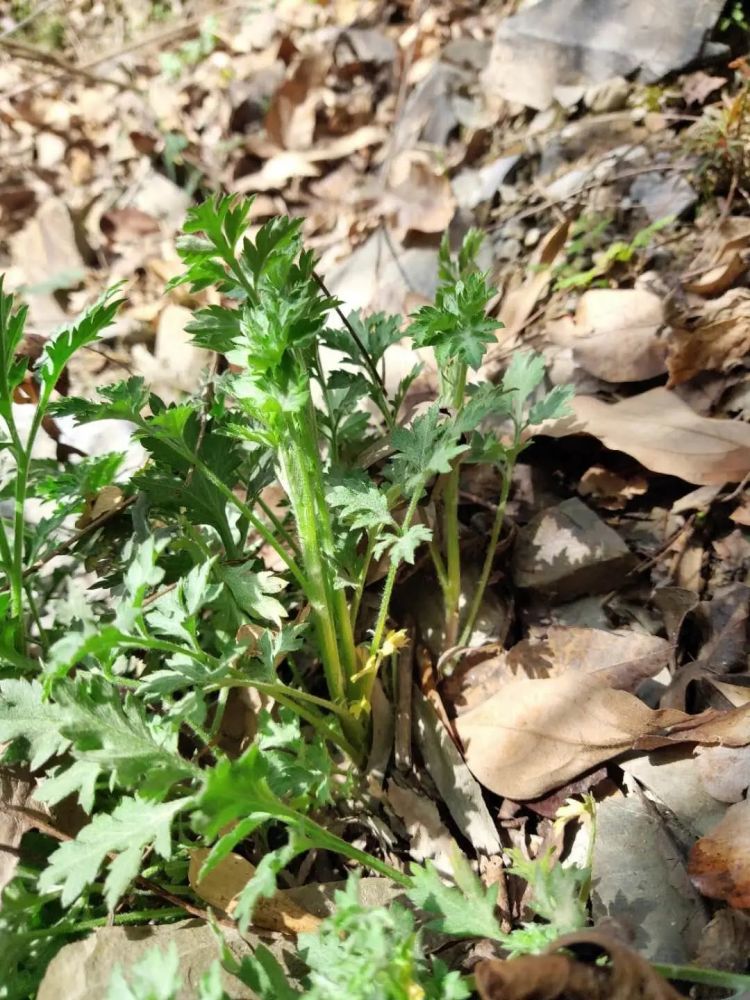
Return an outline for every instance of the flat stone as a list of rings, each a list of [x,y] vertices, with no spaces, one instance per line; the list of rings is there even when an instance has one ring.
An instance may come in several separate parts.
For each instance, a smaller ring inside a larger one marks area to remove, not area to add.
[[[521,530],[515,548],[513,562],[513,579],[517,587],[552,595],[562,600],[572,600],[577,597],[616,589],[625,573],[633,564],[633,556],[620,536],[576,497],[540,513]]]
[[[502,98],[542,110],[550,105],[557,87],[600,83],[615,76],[627,77],[636,72],[642,82],[653,82],[687,64],[699,55],[707,35],[721,13],[724,0],[597,0],[540,0],[534,4],[501,21],[497,29],[483,81],[491,99]]]
[[[637,178],[630,190],[630,199],[644,209],[650,220],[655,221],[670,216],[678,218],[691,208],[697,201],[697,193],[682,175],[672,174],[666,176],[657,173],[653,174],[644,174]]]

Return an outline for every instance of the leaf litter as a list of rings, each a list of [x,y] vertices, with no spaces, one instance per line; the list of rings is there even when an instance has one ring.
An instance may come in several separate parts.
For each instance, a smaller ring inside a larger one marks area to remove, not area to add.
[[[749,891],[746,798],[748,788],[747,597],[740,592],[727,612],[721,586],[749,579],[746,478],[750,472],[749,408],[732,404],[746,390],[748,346],[747,266],[750,235],[740,161],[731,161],[730,184],[693,201],[721,148],[731,149],[743,72],[693,73],[655,87],[621,81],[625,110],[603,109],[604,96],[557,93],[558,103],[537,112],[485,90],[491,46],[501,15],[478,4],[411,6],[340,3],[319,6],[284,4],[262,13],[220,11],[215,28],[201,14],[154,32],[146,6],[71,5],[60,45],[76,74],[33,60],[3,65],[0,134],[10,162],[0,186],[1,267],[31,307],[32,333],[46,336],[112,281],[127,277],[126,305],[102,352],[84,351],[68,369],[76,392],[91,395],[130,367],[175,400],[204,381],[211,360],[184,338],[188,312],[209,303],[205,293],[161,290],[178,269],[173,241],[196,192],[258,193],[252,224],[283,212],[299,216],[331,289],[351,306],[405,313],[431,299],[437,282],[437,248],[444,231],[456,238],[472,223],[487,231],[495,312],[503,321],[480,374],[496,379],[514,347],[534,345],[546,357],[552,382],[578,385],[574,417],[546,425],[526,458],[548,487],[519,499],[519,482],[510,494],[513,532],[499,552],[492,582],[509,623],[507,648],[472,649],[436,677],[448,725],[418,691],[411,707],[420,780],[417,790],[391,789],[407,832],[396,852],[446,859],[448,842],[460,837],[475,858],[502,859],[511,832],[534,857],[550,831],[532,801],[595,774],[602,815],[597,844],[616,857],[619,831],[650,830],[644,872],[672,864],[692,881],[690,948],[666,957],[644,947],[650,960],[691,962],[700,954],[715,899],[746,910]],[[556,953],[477,967],[481,996],[523,997],[537,977],[553,997],[574,986],[585,998],[678,995],[636,955],[597,931]],[[589,509],[577,539],[555,526],[550,539],[575,570],[583,546],[593,552],[604,527],[618,537],[625,559],[570,587],[526,585],[516,562],[526,534],[571,499]],[[674,621],[662,599],[681,577],[675,545],[698,558],[689,582],[701,605]],[[462,497],[465,546],[485,539],[496,492]],[[655,874],[636,899],[661,921],[674,919],[677,906]],[[715,147],[682,144],[680,130],[698,110],[717,136]],[[599,594],[597,627],[553,623],[592,594]],[[607,918],[637,925],[638,907],[608,886]],[[390,379],[412,368],[412,350],[395,342],[386,350]],[[88,940],[118,939],[97,969],[123,959],[124,935],[108,927]],[[717,490],[707,506],[679,509],[692,485]],[[609,952],[607,972],[578,958],[589,945]],[[643,242],[638,234],[676,207],[679,216]],[[51,967],[40,997],[53,981],[73,982],[77,958],[66,972]],[[437,584],[417,567],[418,585],[433,593]],[[91,449],[74,427],[68,445]],[[582,241],[574,223],[586,216],[589,238]],[[181,938],[166,924],[147,935]],[[319,863],[310,884],[333,874]],[[616,240],[633,250],[607,254]],[[9,847],[24,846],[14,826]],[[247,859],[228,854],[245,874]],[[102,986],[90,971],[88,990]]]

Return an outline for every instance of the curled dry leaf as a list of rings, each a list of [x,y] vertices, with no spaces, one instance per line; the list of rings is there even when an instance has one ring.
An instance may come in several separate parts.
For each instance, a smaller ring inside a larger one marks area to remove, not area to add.
[[[730,905],[739,909],[750,909],[750,800],[744,800],[729,807],[724,817],[711,832],[697,841],[691,850],[688,869],[693,884],[706,896],[726,900]]]
[[[684,280],[685,291],[702,296],[711,296],[720,294],[730,288],[734,283],[747,269],[748,264],[745,252],[750,245],[750,220],[743,216],[733,217],[728,218],[716,229],[708,233],[702,242],[701,250],[691,264]]]
[[[728,291],[718,299],[705,304],[697,318],[687,317],[688,326],[674,329],[670,338],[667,362],[669,373],[669,387],[680,384],[705,371],[725,371],[743,361],[750,352],[750,289],[738,288]]]
[[[0,894],[13,877],[20,857],[18,850],[24,834],[35,826],[34,813],[44,821],[49,821],[50,815],[46,805],[38,803],[32,797],[36,784],[36,780],[21,770],[2,767],[0,771]]]
[[[526,956],[506,961],[491,959],[480,962],[475,971],[477,989],[482,1000],[571,1000],[678,1000],[682,996],[640,956],[608,934],[597,930],[566,935],[558,939],[544,955]],[[596,961],[604,954],[611,961],[605,966]],[[561,949],[572,952],[573,956],[558,953]]]
[[[729,482],[740,482],[750,470],[750,426],[744,422],[701,417],[669,389],[659,387],[610,405],[592,396],[578,396],[572,403],[576,419],[572,423],[568,418],[544,429],[545,433],[558,437],[577,432],[584,432],[595,436],[608,448],[626,453],[652,471],[674,476],[697,485],[719,485]]]
[[[666,370],[664,343],[660,335],[664,327],[664,310],[662,299],[644,288],[628,289],[592,289],[581,295],[574,319],[567,318],[552,326],[550,334],[554,341],[562,346],[572,348],[575,361],[589,373],[608,382],[642,381],[656,377]]]

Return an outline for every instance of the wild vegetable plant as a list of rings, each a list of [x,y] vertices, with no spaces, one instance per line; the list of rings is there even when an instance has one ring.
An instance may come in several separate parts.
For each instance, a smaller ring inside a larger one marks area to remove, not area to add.
[[[528,441],[530,428],[562,411],[569,392],[559,388],[539,397],[544,365],[534,354],[515,354],[500,386],[468,384],[498,326],[485,315],[492,290],[475,262],[480,236],[470,231],[454,261],[443,245],[436,303],[416,313],[405,333],[436,352],[441,398],[406,423],[400,411],[415,370],[389,395],[382,372],[387,348],[405,335],[399,317],[341,315],[302,245],[299,222],[279,217],[248,233],[249,202],[217,197],[191,210],[178,249],[186,271],[170,285],[187,284],[195,296],[212,287],[221,301],[197,309],[191,325],[194,342],[220,356],[219,371],[195,397],[167,406],[137,377],[101,389],[98,400],[52,397],[72,353],[96,340],[116,315],[117,288],[50,340],[33,371],[19,353],[26,312],[0,294],[0,417],[3,421],[0,609],[8,615],[0,631],[0,740],[10,745],[4,758],[43,778],[34,797],[52,809],[74,795],[87,821],[56,844],[39,834],[40,848],[4,893],[0,938],[26,940],[26,953],[11,949],[0,956],[0,983],[22,982],[32,945],[45,956],[50,937],[59,941],[104,923],[174,919],[185,896],[188,859],[196,848],[208,848],[203,875],[237,849],[256,861],[256,874],[239,895],[232,915],[246,927],[258,898],[275,893],[278,874],[314,848],[393,879],[418,906],[436,916],[445,934],[499,936],[495,890],[483,888],[464,861],[451,888],[428,866],[405,871],[331,831],[330,817],[362,813],[373,687],[380,671],[407,640],[390,610],[400,568],[430,553],[446,605],[446,645],[468,643],[491,572],[515,462]],[[122,455],[104,455],[60,468],[32,454],[43,421],[60,416],[82,423],[110,418],[128,420],[149,459],[130,479],[120,474]],[[497,511],[472,600],[462,609],[461,531],[458,517],[461,467],[468,462],[493,462],[503,475]],[[464,996],[457,980],[426,964],[406,918],[393,915],[367,933],[395,958],[382,975],[417,981],[427,996]],[[235,691],[250,687],[274,707],[257,717],[257,734],[238,750],[227,751],[222,721]],[[121,505],[70,537],[71,522],[118,480]],[[352,897],[348,897],[330,935],[352,933],[352,956],[359,955]],[[30,433],[23,436],[13,399],[33,407]],[[34,525],[26,520],[27,499],[43,501],[43,518]],[[428,524],[428,496],[442,511],[436,530]],[[280,484],[284,502],[271,506],[266,487]],[[369,584],[374,565],[382,566],[382,583]]]

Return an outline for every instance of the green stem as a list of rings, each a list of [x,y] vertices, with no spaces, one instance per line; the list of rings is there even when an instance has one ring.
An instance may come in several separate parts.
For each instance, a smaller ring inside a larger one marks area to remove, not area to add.
[[[684,965],[657,963],[651,963],[654,969],[667,979],[698,983],[729,989],[750,991],[750,975]]]
[[[288,443],[278,453],[296,521],[303,561],[307,577],[306,594],[311,605],[320,647],[329,694],[334,702],[344,703],[345,698],[345,680],[340,660],[335,625],[331,614],[330,589],[321,554],[314,490],[310,481],[308,465],[309,456],[296,438],[296,428],[291,428]]]
[[[411,877],[366,852],[355,847],[344,840],[331,833],[313,820],[289,809],[291,822],[300,832],[317,846],[334,852],[354,860],[388,878],[405,888],[409,888],[413,885]]]
[[[371,531],[368,535],[367,547],[363,559],[362,569],[360,575],[352,600],[350,612],[350,620],[353,631],[355,629],[361,603],[373,554],[377,540],[377,531]]]
[[[446,481],[443,500],[443,537],[445,546],[446,566],[444,593],[445,619],[445,647],[450,648],[456,645],[459,625],[461,584],[461,560],[458,515],[461,459],[460,455],[454,462]],[[450,387],[451,395],[450,403],[455,413],[459,413],[463,405],[468,370],[466,364],[458,364],[455,380]]]
[[[398,570],[401,560],[392,559],[385,582],[377,620],[370,649],[370,657],[376,657],[382,643],[387,622],[390,602]],[[419,479],[418,485],[411,499],[402,524],[401,531],[402,535],[408,531],[415,513],[426,482],[428,477],[424,476]],[[373,676],[370,683],[374,682]]]
[[[510,453],[503,472],[503,482],[490,537],[481,573],[471,601],[459,642],[459,646],[465,646],[470,640],[481,605],[493,565],[495,553],[501,531],[510,490],[512,470],[517,456],[517,441]]]
[[[64,924],[28,932],[14,933],[14,939],[32,941],[42,937],[70,935],[87,932],[96,928],[107,926],[112,923],[119,925],[139,924],[154,920],[165,922],[169,920],[185,919],[188,915],[185,909],[174,907],[146,909],[129,913],[124,913],[81,921],[74,924]]]

